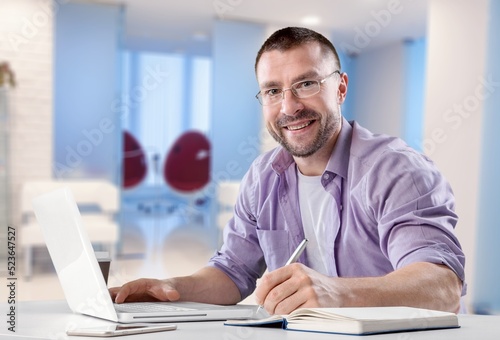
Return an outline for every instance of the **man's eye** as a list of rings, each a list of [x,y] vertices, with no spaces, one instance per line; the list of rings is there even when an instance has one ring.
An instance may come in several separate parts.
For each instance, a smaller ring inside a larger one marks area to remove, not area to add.
[[[272,96],[270,97],[274,96],[279,95],[281,91],[280,89],[269,89],[264,92],[264,94],[267,96]]]
[[[296,89],[306,89],[315,85],[316,83],[315,81],[305,80],[307,81],[303,81],[297,84]]]

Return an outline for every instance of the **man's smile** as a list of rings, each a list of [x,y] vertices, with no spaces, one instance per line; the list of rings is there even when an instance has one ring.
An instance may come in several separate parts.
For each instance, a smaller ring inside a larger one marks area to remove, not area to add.
[[[308,126],[312,123],[314,122],[314,120],[310,120],[310,121],[303,122],[295,125],[289,125],[284,127],[291,131],[294,131],[302,129]]]

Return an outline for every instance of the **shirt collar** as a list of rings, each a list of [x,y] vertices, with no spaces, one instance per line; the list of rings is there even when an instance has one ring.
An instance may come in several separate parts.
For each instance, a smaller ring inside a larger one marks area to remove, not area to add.
[[[350,123],[342,116],[342,127],[329,160],[326,167],[325,172],[328,171],[340,176],[345,179],[346,177],[347,179],[350,151],[352,132],[352,127]]]

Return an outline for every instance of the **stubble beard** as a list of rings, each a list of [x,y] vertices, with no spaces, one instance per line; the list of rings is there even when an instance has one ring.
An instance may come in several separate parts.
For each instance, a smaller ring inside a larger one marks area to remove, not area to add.
[[[324,124],[321,124],[321,116],[315,110],[305,109],[293,117],[285,116],[276,121],[276,125],[278,128],[278,133],[272,130],[268,124],[267,129],[273,138],[294,157],[300,157],[304,158],[312,155],[322,148],[340,127],[340,115],[336,115],[333,112],[325,116]],[[320,127],[317,134],[312,142],[307,144],[304,144],[299,141],[292,144],[292,143],[285,138],[282,132],[282,127],[297,121],[307,119],[316,121],[315,123],[320,124]]]

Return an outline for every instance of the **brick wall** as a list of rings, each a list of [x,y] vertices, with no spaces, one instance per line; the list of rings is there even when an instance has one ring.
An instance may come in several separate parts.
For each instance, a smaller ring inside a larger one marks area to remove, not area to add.
[[[8,61],[16,76],[17,87],[9,92],[10,109],[9,114],[9,157],[8,168],[10,183],[10,217],[12,225],[19,225],[18,205],[20,189],[23,182],[30,179],[44,179],[52,177],[53,105],[53,72],[54,14],[58,6],[62,6],[62,1],[39,0],[2,1],[0,13],[0,61]]]

